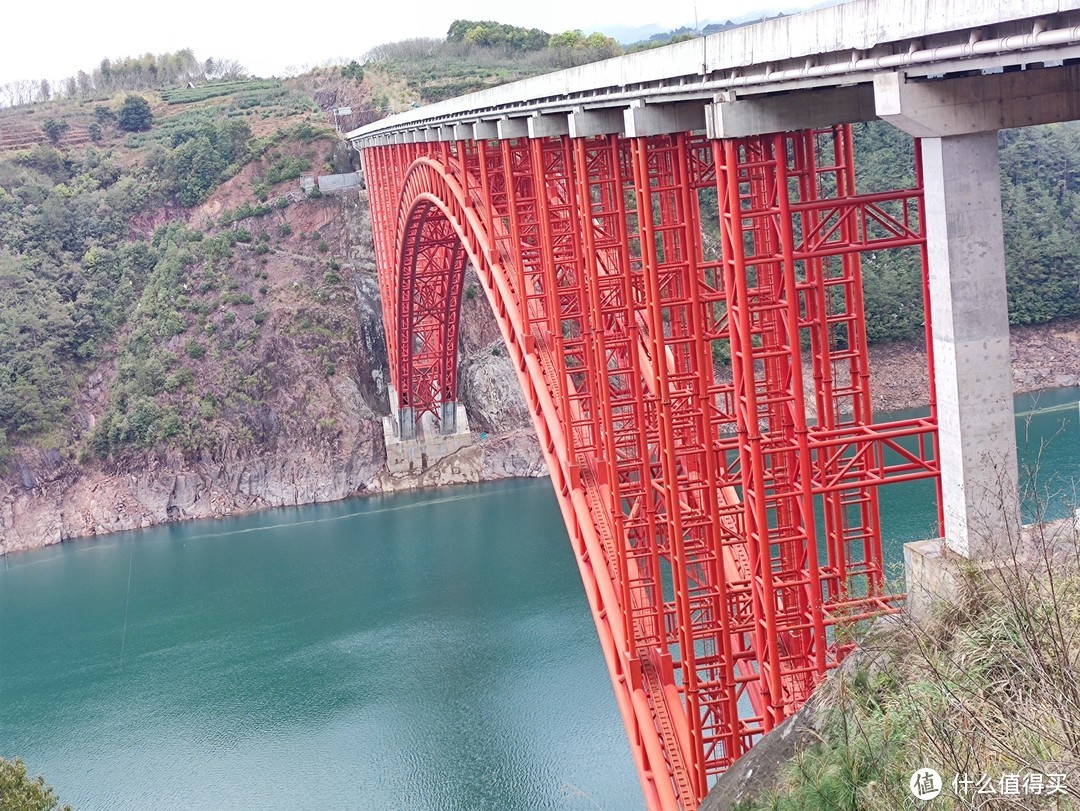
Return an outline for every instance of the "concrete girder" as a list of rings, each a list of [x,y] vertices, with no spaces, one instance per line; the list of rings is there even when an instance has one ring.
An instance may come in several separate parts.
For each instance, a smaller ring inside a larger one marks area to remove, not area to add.
[[[796,93],[719,101],[706,107],[706,132],[710,138],[740,138],[769,133],[828,127],[838,124],[859,122],[876,118],[874,86],[868,83],[849,86],[800,91]]]
[[[642,137],[675,133],[700,131],[705,129],[705,101],[691,101],[654,104],[634,103],[624,111],[624,135],[629,138]]]

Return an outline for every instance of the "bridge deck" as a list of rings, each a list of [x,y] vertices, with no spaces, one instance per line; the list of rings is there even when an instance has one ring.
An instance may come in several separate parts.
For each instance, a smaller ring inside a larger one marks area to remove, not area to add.
[[[845,4],[775,19],[660,48],[593,63],[489,89],[394,115],[348,133],[347,138],[360,143],[376,136],[539,114],[705,100],[724,94],[731,97],[872,82],[876,72],[902,69],[910,78],[984,69],[994,70],[1080,57],[1080,3],[1076,0],[902,0],[854,0]]]

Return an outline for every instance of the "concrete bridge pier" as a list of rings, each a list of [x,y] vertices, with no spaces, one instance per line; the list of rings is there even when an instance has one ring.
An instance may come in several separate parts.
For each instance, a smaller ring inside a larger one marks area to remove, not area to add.
[[[1077,67],[1016,71],[919,82],[898,73],[879,74],[874,81],[876,112],[883,119],[921,139],[926,208],[935,379],[937,392],[945,544],[938,540],[908,544],[904,554],[912,610],[917,616],[924,611],[930,596],[947,597],[955,593],[961,564],[966,560],[982,566],[996,566],[1020,550],[1021,531],[997,136],[999,129],[1068,120],[1077,117]]]
[[[1017,456],[1004,256],[997,130],[921,139],[924,180],[932,335],[938,415],[944,538],[905,544],[905,566],[910,610],[916,618],[926,618],[933,602],[957,597],[963,561],[992,566],[1007,559],[1018,548],[1020,529]]]
[[[966,558],[980,560],[996,558],[1012,547],[1019,535],[1018,479],[1002,221],[997,133],[993,131],[922,139],[921,145],[925,190],[933,348],[939,426],[945,541],[948,549]]]

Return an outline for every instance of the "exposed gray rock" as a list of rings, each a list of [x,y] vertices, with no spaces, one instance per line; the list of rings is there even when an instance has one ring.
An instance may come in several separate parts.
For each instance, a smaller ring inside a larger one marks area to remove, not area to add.
[[[468,412],[470,424],[474,429],[494,435],[517,430],[532,428],[532,422],[515,372],[500,340],[466,358],[459,365],[459,395]]]
[[[341,436],[314,446],[308,443],[279,443],[275,451],[249,455],[229,455],[222,458],[206,457],[193,461],[151,458],[133,459],[109,467],[65,465],[49,480],[27,489],[7,481],[0,490],[0,553],[43,546],[72,538],[144,527],[175,520],[216,517],[268,507],[289,506],[337,500],[368,491],[384,465],[381,426],[371,418],[358,422],[352,436]]]

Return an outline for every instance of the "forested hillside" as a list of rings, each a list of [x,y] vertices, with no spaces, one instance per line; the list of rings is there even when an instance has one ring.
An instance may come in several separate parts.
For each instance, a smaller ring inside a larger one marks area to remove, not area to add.
[[[1080,314],[1080,246],[1075,239],[1080,230],[1080,122],[1004,131],[999,134],[1002,198],[1010,319],[1013,325],[1037,324]],[[919,337],[922,333],[923,316],[918,258],[912,251],[866,257],[863,268],[869,336],[873,342]],[[868,192],[913,186],[913,139],[883,122],[855,124],[855,145],[858,190]]]

